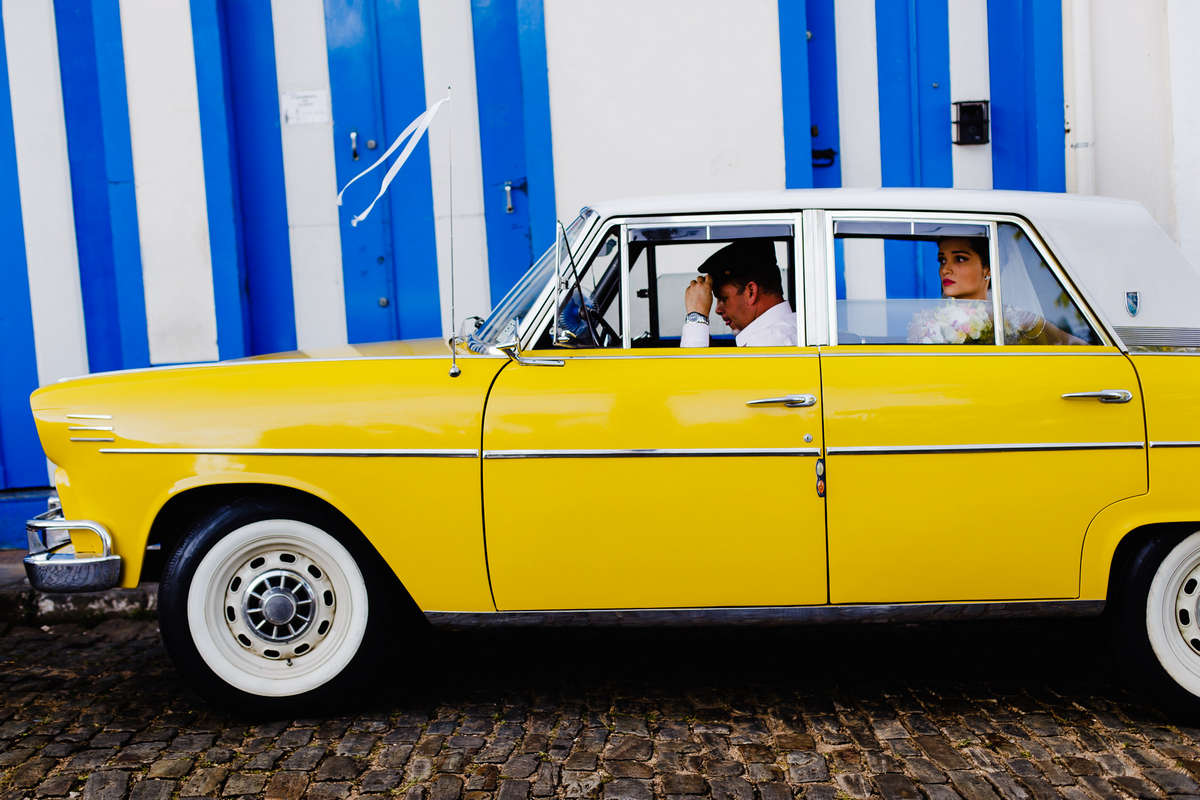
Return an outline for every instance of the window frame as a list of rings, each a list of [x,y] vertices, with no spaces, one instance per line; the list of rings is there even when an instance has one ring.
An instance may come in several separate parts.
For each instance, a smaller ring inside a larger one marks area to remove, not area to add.
[[[1000,285],[1001,281],[997,234],[1001,222],[1016,225],[1029,238],[1035,249],[1101,340],[1100,346],[1115,347],[1116,337],[1099,316],[1094,313],[1057,259],[1027,219],[1013,215],[946,211],[919,211],[864,209],[828,209],[820,212],[819,228],[823,233],[819,241],[813,240],[812,263],[824,266],[817,270],[825,284],[822,288],[826,302],[821,310],[825,318],[821,333],[829,346],[837,346],[838,319],[836,308],[836,263],[834,243],[834,224],[838,221],[860,221],[933,222],[987,225],[989,233],[989,255],[995,277],[992,283],[994,328],[1003,331],[1003,310]],[[993,344],[964,349],[963,355],[980,352],[980,348],[1015,347],[1020,345],[1003,343],[1003,335],[997,335]],[[886,345],[870,344],[856,345],[863,347],[901,347],[906,345],[898,343]],[[1059,347],[1049,348],[1054,352],[1063,352]]]
[[[632,334],[630,329],[629,252],[630,230],[675,226],[706,225],[788,224],[792,227],[791,246],[793,261],[791,290],[796,301],[797,347],[807,347],[807,297],[805,293],[807,266],[804,215],[801,211],[780,210],[776,211],[727,213],[720,212],[661,215],[617,215],[599,219],[581,240],[580,251],[574,254],[576,263],[589,263],[611,229],[618,226],[620,230],[620,257],[621,261],[620,296],[622,325],[620,351],[632,351]],[[522,350],[531,347],[545,327],[552,322],[556,277],[552,277],[533,306],[538,310],[529,314],[520,332]],[[571,355],[581,355],[592,352],[609,353],[619,348],[582,348],[569,351]]]

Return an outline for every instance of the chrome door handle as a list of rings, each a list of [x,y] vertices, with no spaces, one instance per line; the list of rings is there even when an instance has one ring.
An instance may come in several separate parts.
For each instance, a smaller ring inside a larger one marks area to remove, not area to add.
[[[1113,389],[1100,391],[1067,393],[1062,395],[1062,399],[1097,399],[1104,403],[1128,403],[1132,398],[1132,393],[1127,390],[1121,390]]]
[[[783,405],[790,408],[807,407],[815,405],[817,401],[816,395],[808,394],[797,394],[771,398],[765,398],[748,401],[746,406],[769,405]]]

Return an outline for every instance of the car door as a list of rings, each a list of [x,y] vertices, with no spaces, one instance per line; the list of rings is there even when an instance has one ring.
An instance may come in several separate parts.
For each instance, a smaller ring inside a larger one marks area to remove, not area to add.
[[[615,609],[813,604],[827,599],[823,500],[816,493],[816,469],[822,441],[818,356],[813,347],[734,348],[717,333],[709,348],[678,348],[686,270],[720,244],[756,235],[771,239],[790,264],[800,220],[786,215],[781,220],[727,219],[684,225],[689,220],[614,222],[603,226],[573,302],[570,286],[560,297],[562,311],[532,334],[536,346],[522,357],[561,360],[562,366],[511,362],[499,374],[488,397],[483,434],[483,489],[488,565],[496,607],[501,610],[562,609]],[[586,306],[620,336],[613,347],[594,346],[604,333],[572,350],[551,345],[551,341],[581,343],[575,321]]]
[[[828,258],[832,346],[821,348],[827,455],[830,593],[832,603],[854,603],[1072,598],[1078,595],[1080,551],[1087,524],[1106,505],[1146,491],[1145,434],[1139,385],[1130,361],[1111,344],[1029,227],[1017,219],[844,213],[829,216],[825,246]],[[987,300],[941,297],[970,280],[936,263],[957,251],[963,260],[980,259]]]

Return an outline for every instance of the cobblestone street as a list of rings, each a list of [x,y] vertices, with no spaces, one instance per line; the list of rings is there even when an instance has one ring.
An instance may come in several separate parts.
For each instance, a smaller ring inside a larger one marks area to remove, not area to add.
[[[375,703],[334,718],[247,721],[213,713],[181,683],[159,643],[155,622],[122,619],[85,627],[9,628],[0,640],[0,800],[28,797],[151,798],[190,797],[342,798],[351,797],[465,798],[592,797],[613,799],[688,796],[765,800],[856,797],[919,798],[1165,797],[1200,793],[1200,729],[1183,728],[1126,694],[1108,668],[1103,630],[1097,623],[1057,622],[838,628],[658,631],[533,631],[439,635],[408,656],[406,685],[382,675]]]

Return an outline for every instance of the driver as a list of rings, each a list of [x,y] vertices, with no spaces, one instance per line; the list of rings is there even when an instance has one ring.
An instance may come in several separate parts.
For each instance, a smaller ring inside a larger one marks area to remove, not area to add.
[[[715,296],[717,313],[734,332],[737,346],[780,346],[797,344],[796,317],[784,300],[781,276],[776,260],[774,243],[767,239],[741,239],[721,248],[702,263],[698,270],[702,275],[691,281],[685,291],[686,318],[681,333],[680,347],[705,347],[709,345],[709,313]]]

